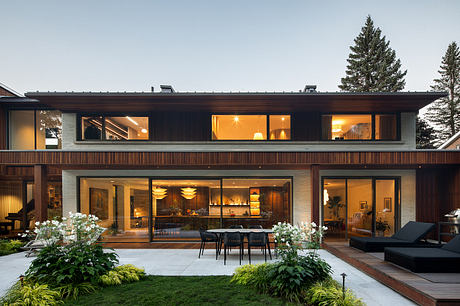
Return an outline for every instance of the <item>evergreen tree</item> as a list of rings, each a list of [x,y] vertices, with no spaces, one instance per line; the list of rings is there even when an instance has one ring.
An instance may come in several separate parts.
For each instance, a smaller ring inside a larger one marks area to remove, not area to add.
[[[430,87],[436,91],[447,91],[449,95],[434,102],[429,108],[427,114],[427,118],[433,123],[437,130],[437,134],[440,140],[446,140],[456,134],[460,129],[460,49],[454,41],[448,47],[441,63],[439,73],[441,78],[433,80],[435,84]]]
[[[430,126],[427,122],[418,116],[417,115],[416,122],[416,143],[417,149],[435,149],[436,147],[436,132],[434,128]]]
[[[400,72],[401,64],[399,59],[396,59],[396,52],[389,47],[389,41],[387,42],[385,36],[382,37],[380,28],[375,28],[371,17],[367,16],[366,22],[360,33],[354,40],[355,46],[350,46],[351,52],[349,55],[346,73],[346,77],[342,78],[339,87],[342,91],[359,92],[395,92],[404,89],[405,83],[404,77],[408,71]]]

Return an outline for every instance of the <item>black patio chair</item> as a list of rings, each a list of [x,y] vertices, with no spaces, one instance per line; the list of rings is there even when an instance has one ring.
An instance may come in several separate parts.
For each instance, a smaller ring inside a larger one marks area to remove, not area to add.
[[[224,251],[224,265],[226,265],[226,259],[228,251],[231,247],[239,247],[239,262],[241,266],[241,264],[243,253],[243,236],[239,233],[224,233],[223,239]]]
[[[228,229],[243,229],[243,225],[232,225],[228,227],[230,228]]]
[[[206,242],[215,242],[216,250],[216,260],[218,259],[219,249],[219,238],[217,234],[215,233],[210,233],[205,230],[201,229],[199,230],[200,234],[201,242],[200,246],[199,257],[204,254],[204,250],[205,248]]]
[[[251,264],[251,247],[260,247],[264,255],[265,263],[267,260],[267,247],[269,242],[268,239],[268,235],[265,233],[249,233],[248,238],[248,248],[249,264]],[[272,259],[271,254],[269,246],[268,248],[270,256],[270,259]]]
[[[425,247],[428,245],[419,241],[435,228],[435,223],[427,223],[410,221],[403,227],[393,235],[390,237],[351,237],[349,243],[350,246],[361,250],[365,252],[383,252],[385,247]]]
[[[446,244],[441,247],[435,248],[436,247],[420,248],[385,248],[384,255],[385,260],[406,268],[414,272],[435,273],[460,273],[460,235],[457,235]]]
[[[248,228],[251,229],[263,229],[262,225],[249,225]]]

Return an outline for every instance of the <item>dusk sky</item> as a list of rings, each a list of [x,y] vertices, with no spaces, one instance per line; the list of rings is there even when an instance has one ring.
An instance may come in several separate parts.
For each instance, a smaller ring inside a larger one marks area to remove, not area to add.
[[[441,59],[451,41],[460,42],[460,1],[291,1],[215,1],[93,1],[11,1],[1,0],[0,82],[20,92],[34,91],[149,91],[152,85],[158,90],[160,84],[171,84],[177,91],[297,91],[307,84],[317,84],[319,91],[338,91],[338,85],[345,72],[350,46],[362,27],[368,14],[372,16],[376,26],[380,27],[401,60],[403,68],[408,70],[405,91],[427,91],[437,75]]]

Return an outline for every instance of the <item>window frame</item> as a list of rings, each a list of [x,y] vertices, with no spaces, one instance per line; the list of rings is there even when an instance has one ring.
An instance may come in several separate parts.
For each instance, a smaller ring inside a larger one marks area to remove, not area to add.
[[[218,112],[211,112],[209,120],[210,120],[210,141],[215,142],[251,142],[255,143],[272,142],[286,142],[293,141],[293,137],[292,122],[293,114],[290,112],[278,112],[260,113],[256,112],[246,113],[219,112]],[[253,115],[266,116],[266,139],[262,140],[244,139],[213,139],[212,120],[213,116],[220,116],[223,115],[236,116]],[[290,132],[290,139],[277,139],[271,140],[269,136],[270,136],[270,115],[284,115],[289,116]]]
[[[37,149],[37,135],[36,131],[37,125],[37,111],[60,111],[61,113],[61,119],[64,112],[61,111],[61,110],[48,107],[30,107],[24,106],[26,107],[16,107],[6,108],[5,111],[7,115],[6,118],[5,122],[6,126],[6,150],[14,150],[10,148],[11,143],[10,134],[10,112],[13,111],[33,111],[34,113],[34,123],[33,121],[34,129],[34,150],[52,151],[53,150],[62,150],[62,148],[54,149]],[[23,150],[26,151],[32,151],[30,150]]]
[[[116,143],[143,142],[152,141],[152,117],[150,112],[146,113],[135,113],[137,112],[130,113],[112,112],[102,113],[78,113],[76,117],[76,137],[77,141],[92,142],[111,142]],[[106,117],[127,117],[125,116],[136,117],[148,117],[148,139],[143,139],[121,140],[114,140],[106,139],[105,122]],[[102,121],[101,139],[84,139],[82,136],[82,127],[81,123],[82,117],[100,117]]]
[[[357,112],[347,113],[343,112],[339,113],[323,112],[325,113],[320,113],[320,141],[333,142],[380,142],[397,141],[401,141],[401,113],[387,112],[371,112],[373,113],[365,112]],[[347,115],[371,115],[371,139],[341,139],[337,140],[333,139],[323,139],[323,127],[322,120],[323,116],[327,116],[328,115],[332,116]],[[375,119],[376,115],[396,115],[396,139],[376,139],[375,136],[376,128],[375,123]]]

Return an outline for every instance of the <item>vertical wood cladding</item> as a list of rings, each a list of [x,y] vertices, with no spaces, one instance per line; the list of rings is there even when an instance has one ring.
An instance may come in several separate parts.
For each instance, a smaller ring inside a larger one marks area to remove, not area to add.
[[[416,176],[416,220],[423,222],[431,222],[435,223],[441,221],[447,221],[444,215],[457,208],[460,208],[460,167],[456,166],[448,168],[428,169],[418,169]]]
[[[0,106],[0,150],[5,150],[7,149],[6,145],[7,129],[7,112],[4,108]]]
[[[153,112],[151,118],[152,140],[157,141],[208,141],[211,137],[211,119],[209,113],[195,112]]]
[[[319,112],[297,112],[292,115],[291,120],[291,128],[292,140],[299,141],[317,141],[321,140],[321,117]]]

